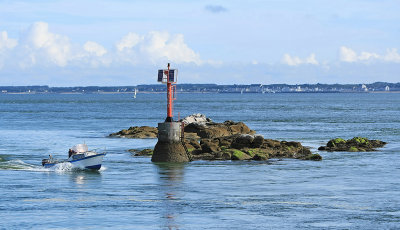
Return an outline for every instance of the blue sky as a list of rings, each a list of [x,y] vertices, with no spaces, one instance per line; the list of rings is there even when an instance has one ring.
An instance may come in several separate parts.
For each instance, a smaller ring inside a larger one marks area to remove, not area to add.
[[[255,1],[108,1],[104,0],[90,1],[39,1],[0,1],[0,85],[37,85],[66,86],[89,85],[131,85],[156,83],[157,68],[164,68],[167,62],[171,62],[172,67],[179,69],[179,83],[260,84],[287,83],[369,83],[377,81],[400,82],[400,2],[387,0],[317,1],[273,0]]]

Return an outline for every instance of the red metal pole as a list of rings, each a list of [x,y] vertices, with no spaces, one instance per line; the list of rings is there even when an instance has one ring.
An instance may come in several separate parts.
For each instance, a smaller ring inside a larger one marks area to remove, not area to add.
[[[168,63],[168,67],[167,82],[167,116],[166,121],[172,122],[173,120],[173,108],[172,91],[172,83],[170,81],[169,77],[170,63]]]

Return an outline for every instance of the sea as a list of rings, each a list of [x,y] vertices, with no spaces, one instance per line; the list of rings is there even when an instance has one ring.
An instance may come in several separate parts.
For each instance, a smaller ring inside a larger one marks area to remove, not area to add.
[[[174,106],[174,119],[197,113],[204,114],[217,123],[229,120],[245,122],[249,127],[266,138],[290,141],[298,141],[323,157],[323,161],[308,161],[292,159],[272,159],[265,161],[195,161],[183,164],[153,164],[150,157],[134,157],[127,149],[153,148],[157,139],[140,139],[110,138],[108,134],[134,126],[155,126],[166,118],[166,94],[148,94],[139,92],[134,99],[132,94],[0,94],[0,229],[400,229],[400,93],[293,93],[259,94],[178,94]],[[41,160],[50,154],[56,158],[66,158],[68,149],[78,143],[86,143],[90,149],[107,153],[100,171],[81,170],[66,163],[46,169],[41,166]],[[349,139],[356,136],[360,136],[387,142],[386,146],[374,152],[319,152],[318,147],[335,138]]]

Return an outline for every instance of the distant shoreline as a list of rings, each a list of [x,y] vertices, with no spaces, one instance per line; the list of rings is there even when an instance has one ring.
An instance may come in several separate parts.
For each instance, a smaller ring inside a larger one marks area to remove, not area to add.
[[[400,92],[400,83],[375,82],[370,84],[299,84],[295,85],[281,84],[273,84],[267,85],[259,84],[239,85],[195,84],[176,84],[176,92],[180,94],[185,93],[235,93],[237,94],[258,93],[266,94],[271,93],[387,93]],[[46,85],[26,86],[0,86],[0,93],[5,94],[79,94],[132,94],[135,92],[156,94],[166,92],[166,86],[163,84],[150,84],[148,85],[124,86],[85,86],[63,87],[50,87]]]
[[[337,92],[333,91],[331,92],[282,92],[268,93],[246,92],[242,93],[238,92],[176,92],[179,94],[330,94],[328,93],[335,94],[385,94],[400,93],[400,91],[379,91],[357,92]],[[61,93],[53,92],[7,92],[5,93],[0,93],[0,94],[7,95],[33,95],[46,94],[50,95],[54,94],[67,95],[73,95],[94,94],[134,94],[134,92],[90,92],[86,93],[76,92],[63,92]],[[144,91],[146,92],[137,92],[137,94],[164,94],[167,92],[148,92]]]

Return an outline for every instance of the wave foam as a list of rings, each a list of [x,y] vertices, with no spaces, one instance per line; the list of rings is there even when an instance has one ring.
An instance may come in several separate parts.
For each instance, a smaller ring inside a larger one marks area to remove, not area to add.
[[[60,173],[68,171],[70,171],[74,170],[74,165],[73,165],[69,162],[63,162],[65,163],[60,163],[55,165],[50,168],[48,168],[56,172]]]
[[[35,165],[29,164],[21,160],[12,160],[8,161],[0,162],[0,170],[9,170],[28,171],[49,171],[49,169],[47,169],[39,165]]]
[[[8,161],[0,162],[0,170],[8,170],[25,171],[29,171],[48,172],[52,172],[61,173],[75,171],[79,171],[86,170],[86,169],[75,166],[69,162],[59,163],[49,168],[46,168],[40,165],[35,165],[27,163],[21,160],[12,160]],[[103,171],[107,169],[106,167],[102,166],[99,171]]]

